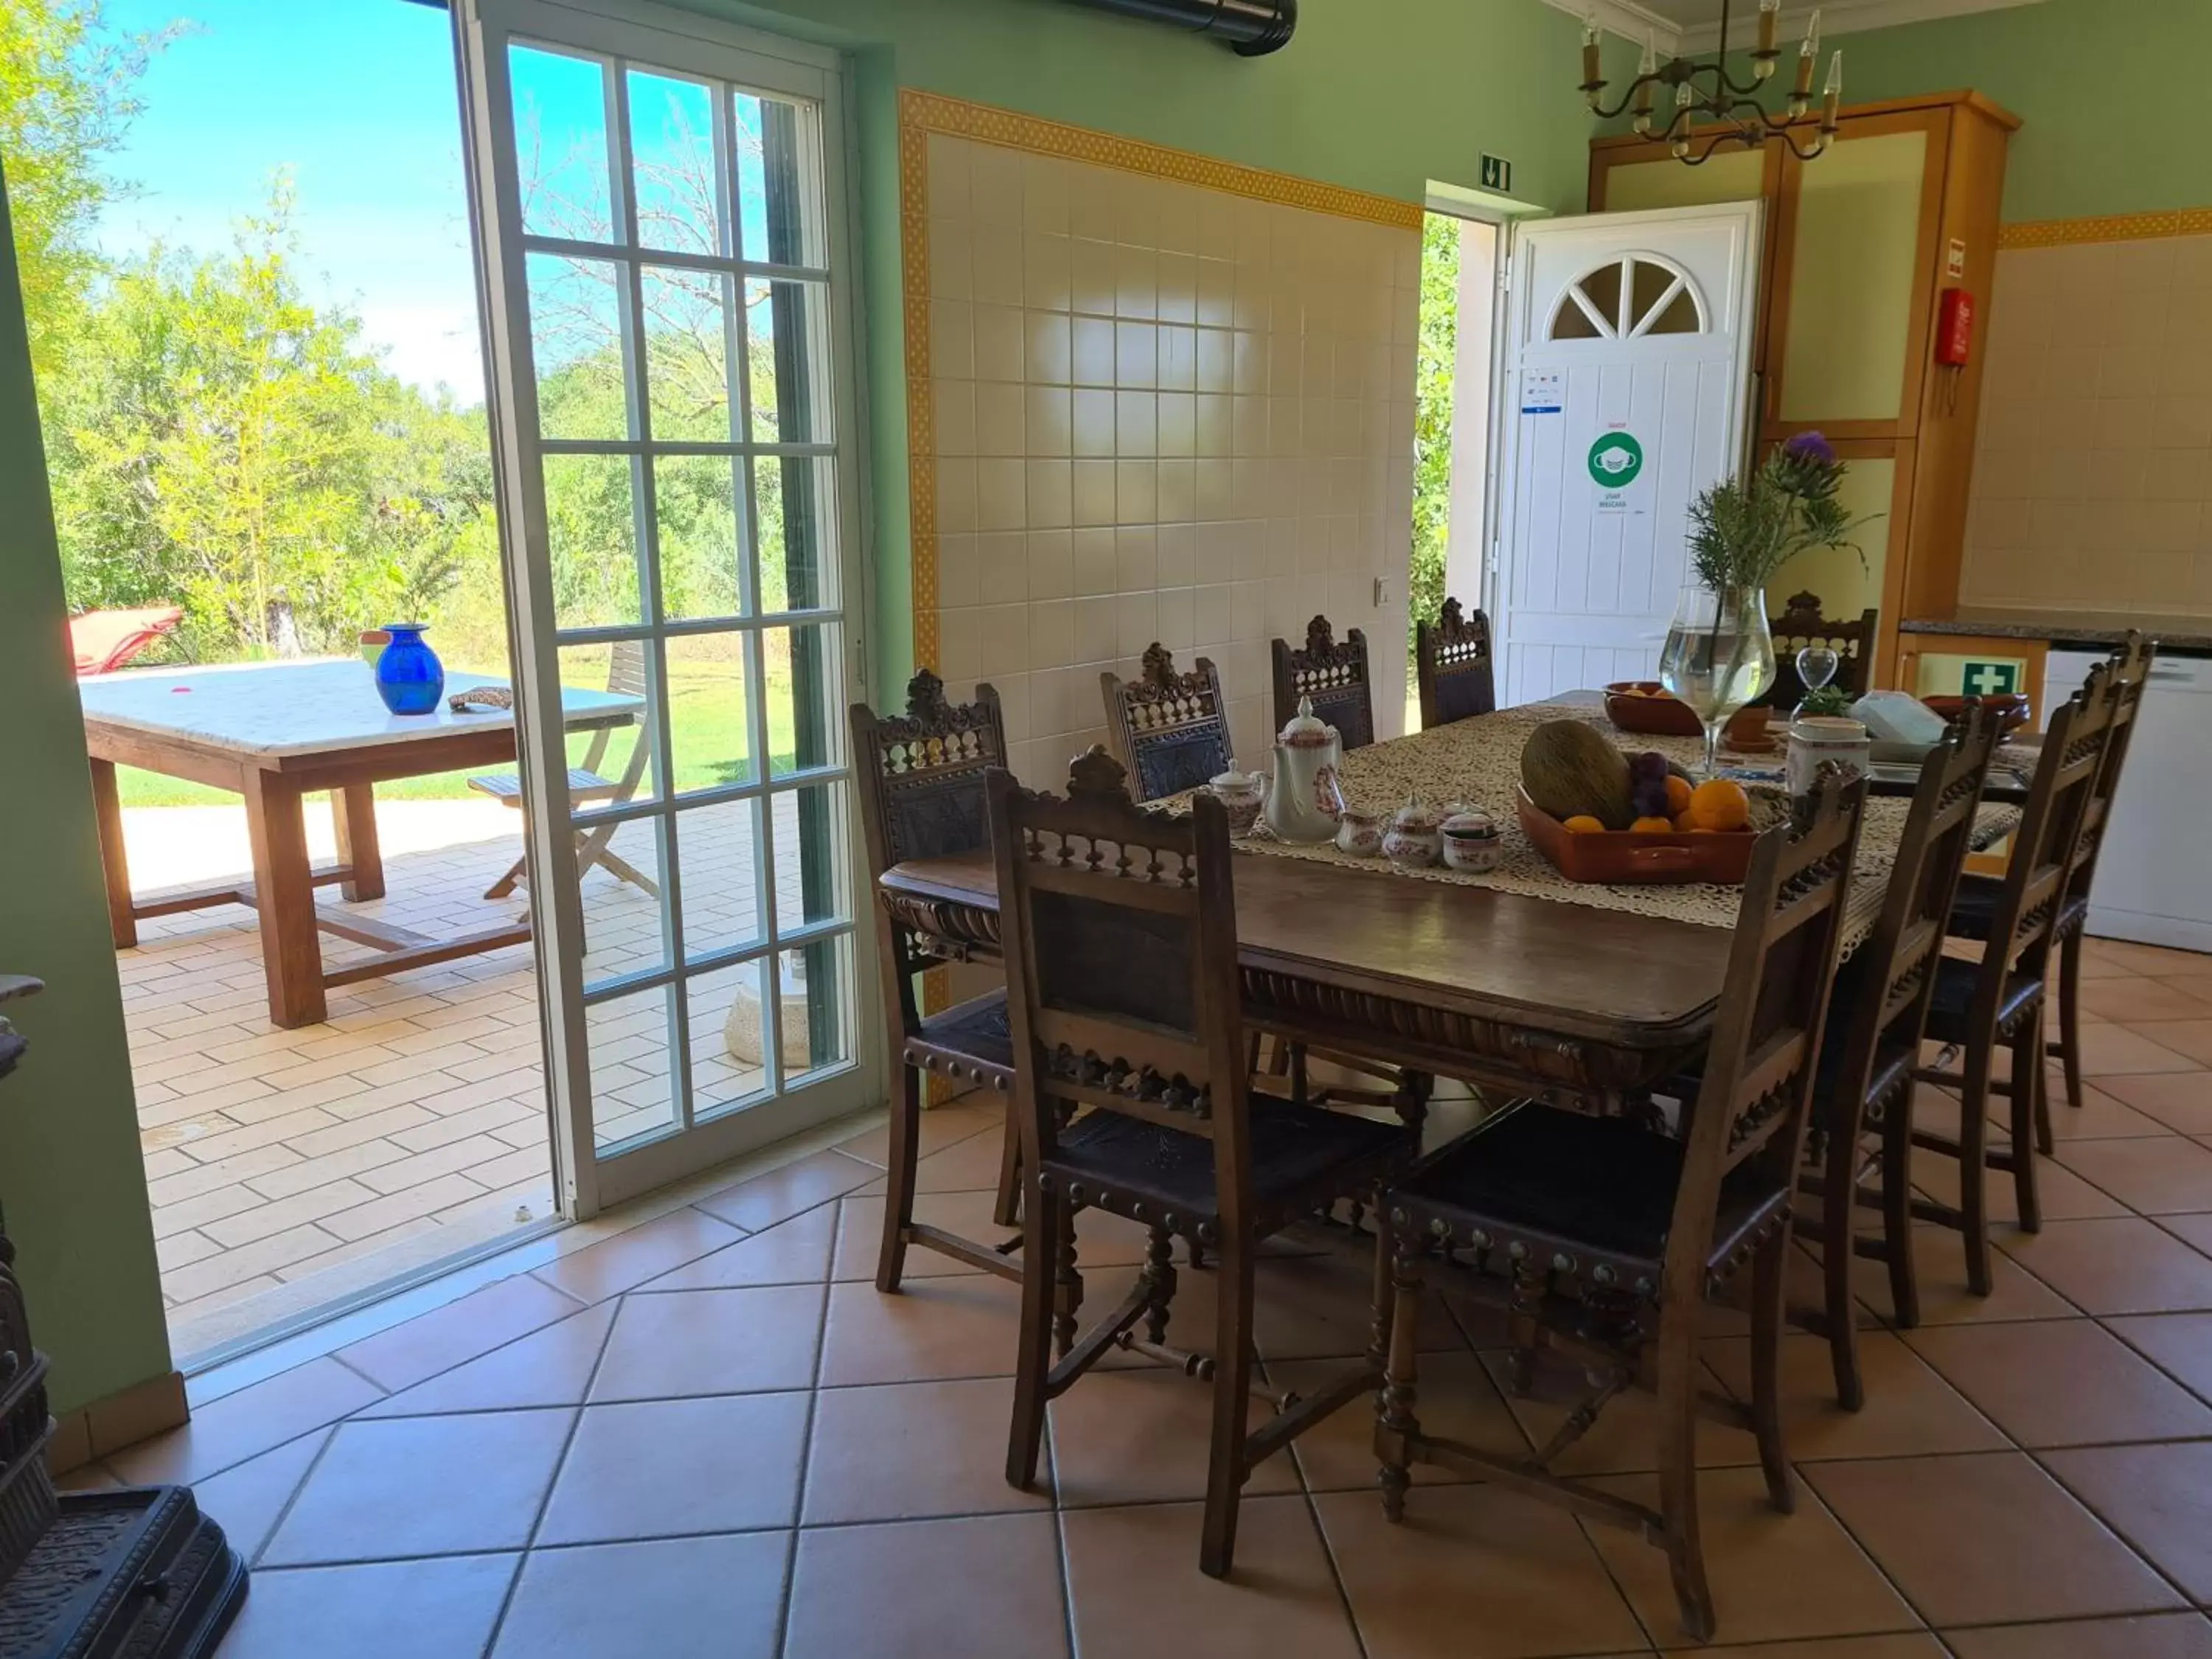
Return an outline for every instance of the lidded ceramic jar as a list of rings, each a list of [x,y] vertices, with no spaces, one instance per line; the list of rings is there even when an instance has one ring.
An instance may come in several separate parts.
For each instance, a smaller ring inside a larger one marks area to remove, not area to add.
[[[1469,808],[1448,816],[1440,825],[1443,860],[1448,867],[1467,873],[1480,873],[1495,868],[1502,857],[1503,845],[1498,827],[1488,813],[1479,808]]]
[[[1417,794],[1409,799],[1393,817],[1383,838],[1382,851],[1394,865],[1408,869],[1432,867],[1441,860],[1443,850],[1441,828],[1444,815]]]

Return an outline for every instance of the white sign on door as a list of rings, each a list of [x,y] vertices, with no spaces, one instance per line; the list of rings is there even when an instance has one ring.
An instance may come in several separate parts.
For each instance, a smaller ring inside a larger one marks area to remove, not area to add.
[[[1610,424],[1589,447],[1586,459],[1587,470],[1596,491],[1593,510],[1602,514],[1643,514],[1650,512],[1651,486],[1645,465],[1644,447],[1625,422]]]
[[[1522,415],[1556,415],[1564,412],[1565,374],[1559,369],[1532,368],[1524,371],[1521,411]]]

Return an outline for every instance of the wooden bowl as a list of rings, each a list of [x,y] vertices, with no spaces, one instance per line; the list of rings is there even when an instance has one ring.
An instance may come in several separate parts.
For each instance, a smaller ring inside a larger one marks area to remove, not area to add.
[[[1704,728],[1689,706],[1665,691],[1658,681],[1643,680],[1608,684],[1604,689],[1607,715],[1618,730],[1642,734],[1701,738]],[[1724,745],[1740,751],[1757,752],[1773,747],[1767,732],[1770,711],[1762,707],[1747,707],[1732,716],[1723,732]],[[1631,693],[1640,691],[1662,695],[1637,696]]]
[[[1516,790],[1516,811],[1522,829],[1539,851],[1569,881],[1607,884],[1703,883],[1740,885],[1745,878],[1756,836],[1748,831],[1664,834],[1619,831],[1575,833],[1534,804],[1524,790]]]
[[[2008,693],[1978,698],[1979,702],[1992,711],[1998,723],[1998,739],[2000,743],[2029,720],[2031,712],[2028,696],[2021,693]],[[1961,696],[1932,696],[1919,699],[1928,708],[1949,723],[1957,720],[1972,699]]]

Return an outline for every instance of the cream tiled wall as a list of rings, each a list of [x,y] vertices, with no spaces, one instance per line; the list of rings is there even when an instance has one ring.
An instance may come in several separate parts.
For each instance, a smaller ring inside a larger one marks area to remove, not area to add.
[[[2212,236],[2185,236],[2002,250],[1998,255],[1986,343],[1988,356],[1960,597],[1968,605],[2100,607],[2170,614],[2212,613]]]
[[[1223,675],[1239,761],[1257,762],[1269,734],[1269,639],[1299,639],[1315,612],[1368,631],[1381,734],[1401,729],[1412,497],[1419,233],[942,134],[927,142],[929,339],[937,468],[940,672],[957,690],[987,678],[1002,695],[1014,768],[1033,787],[1063,782],[1067,758],[1105,734],[1099,671],[1131,676],[1155,639],[1183,665],[1207,655]]]

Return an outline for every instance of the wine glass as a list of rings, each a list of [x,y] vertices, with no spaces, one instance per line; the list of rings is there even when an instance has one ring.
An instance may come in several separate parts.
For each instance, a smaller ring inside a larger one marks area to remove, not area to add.
[[[1840,658],[1836,650],[1826,642],[1815,641],[1802,647],[1796,654],[1796,662],[1802,688],[1808,700],[1815,692],[1826,688],[1833,679],[1840,666]]]
[[[1658,674],[1666,689],[1691,708],[1702,725],[1705,735],[1705,780],[1717,777],[1721,732],[1732,715],[1772,685],[1776,665],[1763,591],[1752,586],[1717,592],[1692,582],[1683,586],[1661,658]]]

